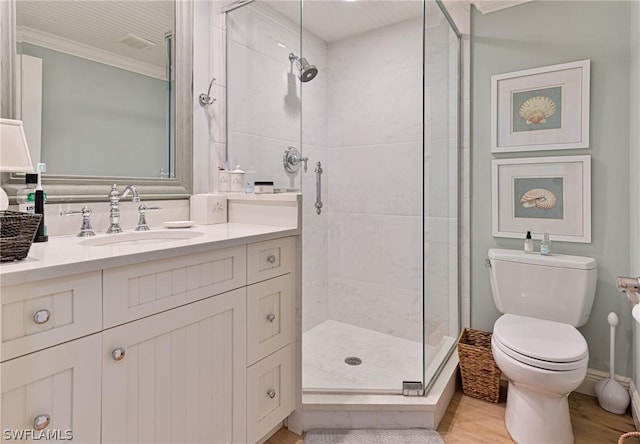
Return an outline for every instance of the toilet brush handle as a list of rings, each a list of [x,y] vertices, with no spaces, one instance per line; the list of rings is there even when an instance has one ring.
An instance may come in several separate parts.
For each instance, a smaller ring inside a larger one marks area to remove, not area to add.
[[[607,318],[610,328],[610,377],[613,381],[615,377],[615,367],[614,369],[615,363],[615,331],[619,321],[618,317],[615,312],[610,312]]]
[[[614,371],[615,359],[615,326],[611,326],[610,329],[610,377],[613,381],[615,373]]]

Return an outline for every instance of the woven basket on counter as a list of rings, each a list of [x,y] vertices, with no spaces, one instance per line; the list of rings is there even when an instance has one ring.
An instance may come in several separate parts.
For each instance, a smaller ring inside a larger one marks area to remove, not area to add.
[[[494,360],[491,348],[491,333],[483,331],[465,328],[461,334],[458,341],[458,351],[462,381],[463,390],[464,394],[470,396],[495,403],[499,402],[501,372]]]
[[[38,228],[39,223],[42,217],[40,214],[34,214],[10,211],[0,211],[0,262],[4,262],[21,260],[27,257]]]

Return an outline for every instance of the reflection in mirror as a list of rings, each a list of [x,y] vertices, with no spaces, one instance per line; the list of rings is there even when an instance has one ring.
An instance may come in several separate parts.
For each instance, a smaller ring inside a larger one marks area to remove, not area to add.
[[[174,2],[170,0],[147,2],[119,1],[64,1],[18,0],[16,6],[19,82],[18,114],[23,119],[32,156],[35,162],[45,162],[49,173],[71,175],[160,177],[173,177],[171,120],[174,90],[171,86],[171,48],[174,31]]]
[[[34,162],[46,162],[47,168],[44,183],[52,200],[102,200],[108,193],[104,186],[118,181],[136,183],[144,196],[158,198],[186,198],[190,194],[191,180],[192,118],[191,114],[192,44],[192,4],[191,0],[113,1],[16,0],[14,21],[3,20],[3,32],[12,27],[17,40],[15,60],[9,60],[18,68],[15,82],[2,77],[3,89],[8,81],[15,94],[15,103],[10,116],[23,120]],[[2,185],[11,195],[25,183],[23,177],[14,174]],[[3,64],[11,57],[3,54]]]

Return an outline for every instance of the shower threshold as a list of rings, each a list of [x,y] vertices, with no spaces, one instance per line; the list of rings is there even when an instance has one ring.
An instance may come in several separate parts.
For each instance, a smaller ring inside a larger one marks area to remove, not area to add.
[[[455,393],[458,356],[454,351],[449,357],[426,396],[404,396],[400,394],[332,393],[303,393],[301,406],[289,417],[288,424],[289,429],[300,434],[304,431],[316,428],[421,428],[436,429]]]

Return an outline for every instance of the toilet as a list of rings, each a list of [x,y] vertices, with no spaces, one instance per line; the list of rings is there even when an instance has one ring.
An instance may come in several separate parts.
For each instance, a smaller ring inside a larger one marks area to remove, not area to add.
[[[505,419],[506,426],[512,438],[519,444],[556,444],[574,443],[568,403],[568,394],[580,386],[586,375],[589,355],[586,341],[576,328],[585,324],[589,318],[595,294],[598,262],[592,258],[557,254],[546,256],[514,250],[490,249],[488,253],[491,287],[496,308],[503,314],[494,324],[492,340],[492,352],[497,365],[509,381]]]

